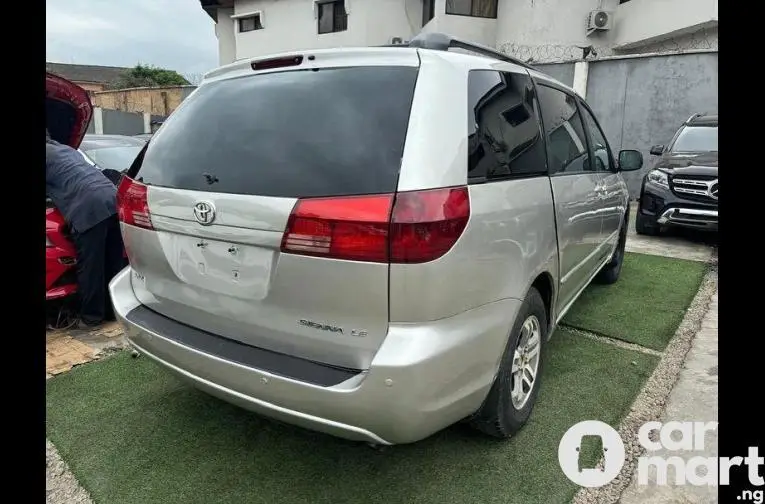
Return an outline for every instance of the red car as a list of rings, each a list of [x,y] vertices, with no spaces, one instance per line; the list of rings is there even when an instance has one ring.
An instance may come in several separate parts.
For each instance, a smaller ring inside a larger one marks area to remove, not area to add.
[[[61,77],[46,73],[46,121],[51,137],[58,142],[78,148],[85,134],[92,115],[92,106],[87,92],[75,84]],[[62,215],[48,202],[46,210],[46,300],[60,299],[68,296],[77,291],[75,270],[76,258],[75,249],[69,235],[67,226]]]

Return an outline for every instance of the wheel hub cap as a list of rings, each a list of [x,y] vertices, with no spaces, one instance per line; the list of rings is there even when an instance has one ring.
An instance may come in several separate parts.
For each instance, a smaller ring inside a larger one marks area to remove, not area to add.
[[[531,315],[524,320],[518,342],[514,353],[511,371],[511,400],[515,409],[520,409],[527,403],[536,383],[540,357],[541,329],[540,322],[536,316]]]

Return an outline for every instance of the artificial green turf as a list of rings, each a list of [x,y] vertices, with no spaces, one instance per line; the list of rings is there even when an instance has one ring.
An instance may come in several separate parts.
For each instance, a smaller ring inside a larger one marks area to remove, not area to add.
[[[562,475],[557,459],[557,447],[562,434],[579,420],[598,419],[615,425],[623,416],[657,361],[655,357],[587,339],[559,328],[546,350],[542,389],[531,420],[517,436],[505,442],[486,438],[463,425],[457,425],[416,444],[391,447],[379,452],[358,444],[270,421],[217,400],[184,385],[145,358],[134,360],[123,354],[72,370],[47,382],[47,433],[79,480],[98,503],[206,504],[219,503],[355,504],[360,503],[525,503],[559,503],[568,502],[578,488]]]
[[[619,279],[614,285],[590,285],[573,305],[562,322],[566,325],[602,334],[657,350],[663,350],[677,329],[687,309],[698,290],[707,268],[706,263],[643,254],[627,253]]]

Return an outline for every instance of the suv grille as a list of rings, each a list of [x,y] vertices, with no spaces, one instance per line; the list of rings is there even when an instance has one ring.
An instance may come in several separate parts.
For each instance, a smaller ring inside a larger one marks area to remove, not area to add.
[[[684,175],[671,177],[670,184],[672,192],[681,197],[691,200],[706,203],[717,203],[717,176],[693,176]]]

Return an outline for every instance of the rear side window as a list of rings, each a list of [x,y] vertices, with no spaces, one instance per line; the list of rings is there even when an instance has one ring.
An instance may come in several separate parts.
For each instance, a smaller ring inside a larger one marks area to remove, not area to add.
[[[418,70],[413,67],[354,67],[280,72],[226,80],[203,85],[185,101],[163,125],[131,169],[130,175],[146,184],[190,190],[279,197],[312,197],[395,192]]]
[[[538,116],[538,107],[531,80],[527,75],[489,70],[475,70],[469,72],[468,103],[468,180],[473,183],[519,176],[546,175],[545,153]]]
[[[547,140],[548,160],[551,175],[556,174],[566,174],[590,171],[590,166],[587,153],[587,142],[582,123],[581,117],[574,97],[557,89],[545,86],[537,86],[544,127]]]

